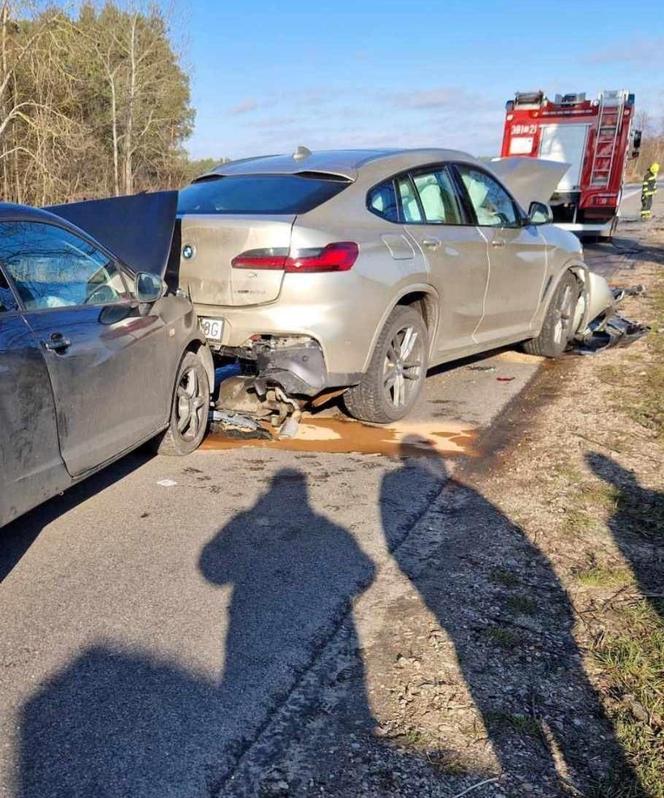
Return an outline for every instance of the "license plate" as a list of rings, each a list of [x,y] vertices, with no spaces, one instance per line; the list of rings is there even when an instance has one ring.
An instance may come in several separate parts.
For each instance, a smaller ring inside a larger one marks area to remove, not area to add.
[[[204,334],[209,340],[221,343],[224,323],[223,319],[203,318],[199,319],[200,326]]]

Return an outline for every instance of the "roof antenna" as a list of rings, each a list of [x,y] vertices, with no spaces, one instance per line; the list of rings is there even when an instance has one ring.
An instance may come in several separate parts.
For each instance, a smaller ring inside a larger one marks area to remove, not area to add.
[[[303,160],[310,156],[313,153],[305,146],[299,145],[293,154],[292,157],[294,160],[299,161]]]

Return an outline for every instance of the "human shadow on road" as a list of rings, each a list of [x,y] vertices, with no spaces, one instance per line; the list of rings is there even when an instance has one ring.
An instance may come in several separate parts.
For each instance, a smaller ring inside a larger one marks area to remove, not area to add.
[[[388,547],[394,550],[394,557],[454,645],[460,668],[509,785],[521,795],[525,784],[534,784],[548,796],[566,794],[570,783],[583,794],[611,794],[609,785],[621,785],[623,795],[644,796],[638,779],[628,763],[600,701],[585,672],[573,631],[575,619],[569,597],[545,554],[495,506],[470,487],[451,479],[436,517],[439,546],[423,563],[414,565],[407,546],[393,546],[400,533],[394,525],[396,504],[408,508],[409,494],[401,488],[405,472],[411,480],[413,464],[404,458],[404,467],[383,477],[380,505],[385,511],[383,525]],[[419,460],[423,479],[431,470],[431,457],[437,457],[431,449],[428,460]]]
[[[362,766],[363,747],[391,745],[371,739],[374,723],[367,693],[364,659],[350,605],[371,583],[376,567],[348,530],[313,510],[304,473],[287,468],[278,472],[257,502],[216,532],[202,550],[198,564],[205,581],[219,588],[219,616],[200,621],[211,631],[223,665],[219,673],[197,672],[143,649],[100,640],[38,687],[22,709],[16,794],[22,798],[103,796],[107,798],[242,794],[230,790],[229,781],[242,754],[290,702],[293,688],[316,666],[328,642],[340,642],[348,667],[331,676],[345,693],[340,702],[327,704],[333,686],[292,710],[299,728],[298,761],[318,786],[325,780],[326,795],[400,795],[389,771],[420,758],[399,753]],[[420,441],[405,440],[401,466],[384,475],[379,506],[387,549],[455,646],[460,668],[502,768],[519,791],[526,781],[537,784],[548,798],[560,794],[559,763],[576,787],[589,793],[612,773],[630,787],[633,798],[643,795],[584,671],[574,638],[572,607],[550,563],[522,531],[477,492],[453,480],[435,514],[437,548],[415,566],[406,553],[420,515],[447,480],[443,461]],[[419,791],[421,795],[447,795],[444,778],[430,771],[422,783],[439,785],[439,792]],[[288,791],[263,794],[311,795],[305,782]],[[268,750],[264,759],[266,771],[281,758]],[[182,629],[183,660],[191,643],[187,628]],[[334,753],[338,735],[350,740]],[[277,739],[275,746],[288,749],[288,739]],[[411,458],[417,447],[428,457]],[[260,785],[245,795],[262,794]],[[365,792],[364,777],[374,792]]]
[[[374,565],[348,531],[312,510],[305,475],[286,468],[275,475],[266,491],[249,511],[240,513],[211,539],[200,554],[200,573],[213,585],[231,589],[228,625],[224,640],[225,593],[219,593],[219,619],[212,618],[208,626],[217,627],[224,665],[219,675],[207,677],[145,651],[100,641],[38,688],[22,709],[17,795],[22,798],[112,796],[136,798],[225,794],[223,786],[233,764],[324,646],[353,599],[373,580]],[[357,705],[361,723],[372,724],[359,673]],[[353,654],[358,646],[353,626],[346,642]],[[186,627],[182,629],[182,648],[185,653],[189,644]]]
[[[614,539],[624,558],[631,567],[640,590],[655,611],[664,619],[664,585],[662,581],[662,559],[664,555],[664,494],[641,486],[633,473],[625,469],[609,457],[596,453],[590,453],[585,457],[592,471],[615,490],[615,510],[608,524]]]
[[[292,686],[294,674],[301,672],[329,639],[348,610],[353,599],[369,585],[374,576],[374,565],[349,532],[313,510],[309,502],[305,474],[293,469],[283,469],[273,477],[270,489],[248,512],[238,514],[202,551],[200,568],[207,581],[215,585],[232,587],[228,629],[226,634],[221,689],[225,699],[242,703],[258,701],[268,679],[272,693],[284,696]],[[354,651],[358,644],[354,628],[348,644]]]

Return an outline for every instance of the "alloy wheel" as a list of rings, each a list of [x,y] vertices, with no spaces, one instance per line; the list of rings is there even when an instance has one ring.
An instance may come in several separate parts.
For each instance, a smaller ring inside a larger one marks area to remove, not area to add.
[[[424,343],[420,334],[413,326],[407,325],[397,331],[391,340],[386,353],[383,370],[383,387],[388,402],[396,408],[402,408],[409,404],[413,395],[418,389],[418,385],[424,369]]]
[[[568,285],[565,288],[560,299],[557,311],[557,316],[554,328],[554,338],[557,344],[567,343],[569,339],[569,333],[575,306],[573,291],[572,287]]]
[[[178,434],[187,442],[196,439],[200,429],[206,422],[208,400],[204,393],[204,387],[198,375],[196,368],[192,367],[183,372],[177,388],[176,401],[176,418]]]

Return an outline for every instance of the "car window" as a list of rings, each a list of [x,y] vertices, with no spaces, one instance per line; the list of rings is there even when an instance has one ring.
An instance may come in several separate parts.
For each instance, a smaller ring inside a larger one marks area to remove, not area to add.
[[[42,222],[0,222],[0,262],[13,281],[22,303],[29,310],[47,308],[74,306],[86,304],[96,305],[112,303],[126,295],[126,288],[121,274],[113,262],[105,255],[88,242],[59,227]]]
[[[415,223],[423,221],[421,212],[416,194],[409,176],[405,175],[397,178],[396,182],[403,215],[404,222],[409,223]]]
[[[397,198],[393,179],[389,180],[375,187],[369,192],[367,200],[369,209],[376,214],[392,222],[399,222],[399,215]]]
[[[413,178],[420,198],[426,221],[430,223],[458,225],[463,223],[460,207],[454,186],[447,171],[443,168],[427,172],[416,173]]]
[[[519,223],[519,216],[514,203],[509,195],[501,185],[493,178],[483,171],[459,163],[457,167],[477,218],[477,225],[495,227],[516,227]]]
[[[302,214],[320,205],[340,192],[350,184],[349,180],[333,175],[315,175],[234,175],[213,177],[191,184],[179,192],[178,213],[183,214]]]
[[[17,304],[16,300],[4,274],[0,270],[0,313],[15,310],[17,309]]]

